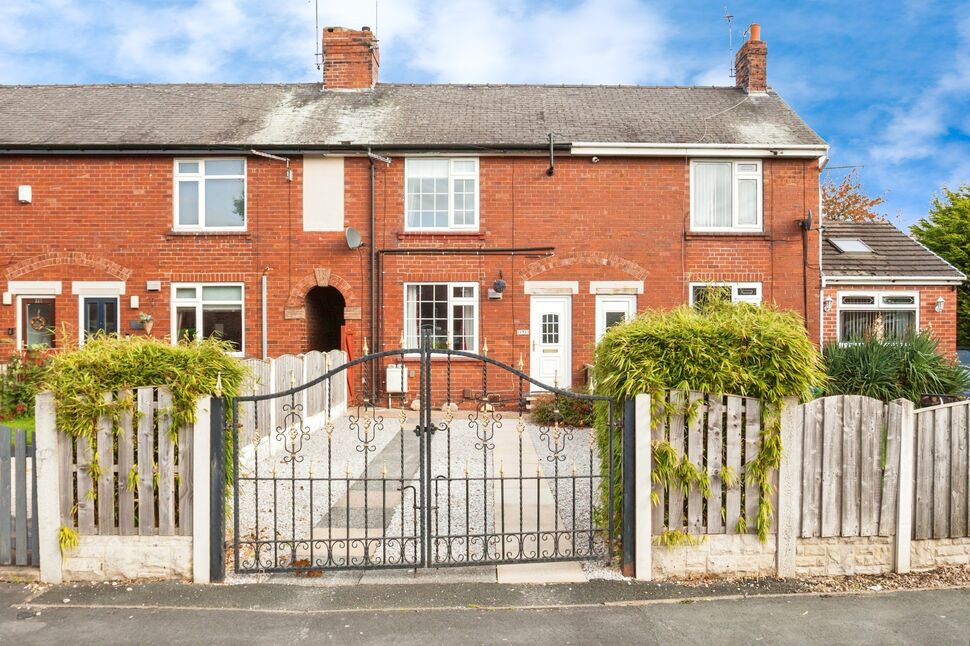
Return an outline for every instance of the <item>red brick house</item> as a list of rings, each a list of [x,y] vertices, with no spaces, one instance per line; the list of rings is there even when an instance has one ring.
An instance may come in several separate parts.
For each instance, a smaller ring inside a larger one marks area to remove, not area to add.
[[[820,339],[819,175],[828,147],[766,83],[766,46],[756,25],[737,55],[736,87],[421,85],[378,83],[379,45],[370,30],[325,29],[324,84],[0,86],[0,333],[0,360],[29,344],[53,344],[97,329],[142,335],[139,313],[152,315],[155,336],[222,334],[245,356],[272,356],[350,344],[353,351],[397,348],[403,335],[411,346],[421,329],[433,330],[435,342],[519,363],[541,381],[580,385],[598,335],[609,325],[640,310],[689,304],[708,284],[726,284],[738,301],[774,302],[803,316],[810,337]],[[360,233],[362,246],[349,248],[346,229]]]

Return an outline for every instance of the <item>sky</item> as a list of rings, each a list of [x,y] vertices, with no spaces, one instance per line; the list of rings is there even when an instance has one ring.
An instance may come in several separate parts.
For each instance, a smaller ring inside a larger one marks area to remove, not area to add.
[[[886,196],[885,213],[904,227],[925,216],[935,192],[970,182],[970,1],[810,0],[788,2],[737,0],[726,3],[734,19],[735,48],[748,24],[759,21],[768,49],[768,83],[832,146],[826,178],[838,179],[855,167],[868,193]],[[733,85],[729,72],[732,62],[724,2],[633,0],[319,0],[319,25],[371,26],[381,41],[381,80],[390,82],[567,83],[670,85]],[[2,0],[0,12],[0,83],[247,82],[310,81],[322,78],[316,67],[315,0]]]

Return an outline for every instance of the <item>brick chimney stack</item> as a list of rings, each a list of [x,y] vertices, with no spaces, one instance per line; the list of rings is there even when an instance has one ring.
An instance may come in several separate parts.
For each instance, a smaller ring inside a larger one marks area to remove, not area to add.
[[[369,27],[363,26],[360,31],[339,27],[324,27],[322,38],[323,60],[323,81],[325,89],[372,89],[378,80],[379,58],[379,50],[378,41]]]
[[[752,23],[749,29],[749,38],[737,52],[735,64],[735,71],[736,87],[743,88],[749,93],[761,93],[767,91],[766,63],[767,55],[767,44],[761,40],[760,24]]]

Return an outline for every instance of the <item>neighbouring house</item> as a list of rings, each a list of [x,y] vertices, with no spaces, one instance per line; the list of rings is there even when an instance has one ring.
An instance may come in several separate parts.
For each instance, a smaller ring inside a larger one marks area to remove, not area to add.
[[[917,330],[930,330],[940,342],[940,348],[949,353],[956,352],[956,290],[967,277],[952,265],[887,221],[867,222],[823,222],[821,257],[823,289],[821,343],[846,342],[870,335],[881,335],[885,338],[899,337]]]
[[[0,330],[0,360],[29,345],[52,345],[99,330],[143,335],[139,313],[153,316],[156,336],[222,335],[247,357],[347,347],[352,353],[415,346],[420,330],[431,330],[436,344],[474,351],[517,365],[542,382],[581,385],[596,341],[607,327],[646,308],[669,308],[692,301],[712,285],[727,285],[738,301],[772,302],[802,315],[811,338],[820,338],[819,177],[829,147],[767,84],[766,45],[756,24],[737,54],[734,87],[667,87],[542,85],[444,85],[379,83],[379,45],[371,30],[324,29],[323,83],[0,86]],[[832,272],[826,294],[842,291]]]

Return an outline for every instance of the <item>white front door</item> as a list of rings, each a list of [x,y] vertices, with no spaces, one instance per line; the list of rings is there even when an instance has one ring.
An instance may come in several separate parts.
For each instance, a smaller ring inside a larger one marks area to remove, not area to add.
[[[554,385],[558,383],[559,387],[565,388],[571,386],[570,361],[571,337],[571,297],[564,295],[532,295],[531,300],[531,376],[545,385]]]
[[[601,295],[596,296],[596,325],[595,329],[597,344],[609,327],[631,319],[636,315],[636,295],[631,294]]]

